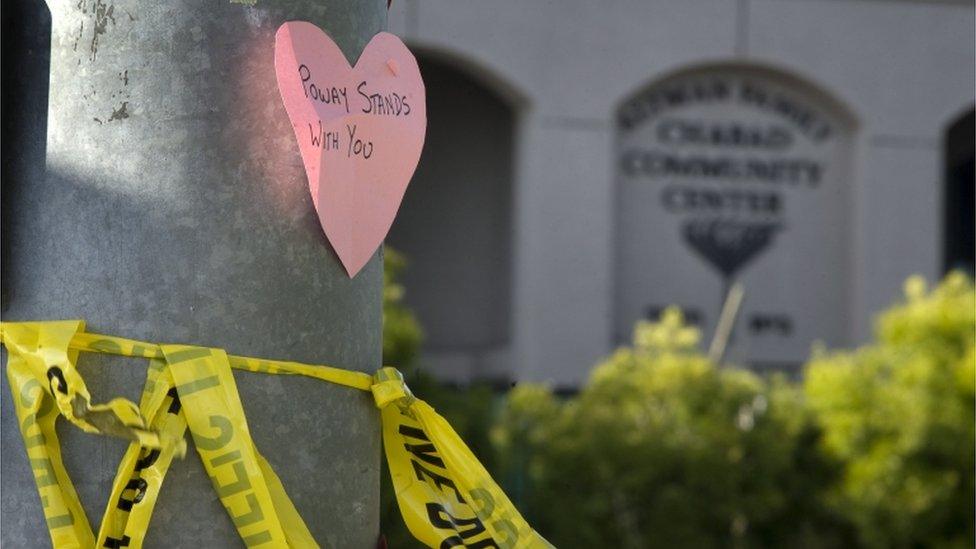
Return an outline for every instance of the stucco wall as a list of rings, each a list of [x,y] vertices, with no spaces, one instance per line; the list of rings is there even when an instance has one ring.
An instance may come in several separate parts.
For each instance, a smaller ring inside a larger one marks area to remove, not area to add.
[[[616,109],[626,97],[672,71],[714,62],[754,63],[792,74],[827,92],[852,113],[858,124],[851,149],[850,318],[837,320],[848,325],[850,343],[868,337],[872,313],[898,296],[904,278],[913,273],[941,275],[942,135],[948,124],[973,105],[974,57],[973,51],[974,9],[970,3],[848,0],[697,0],[600,3],[580,0],[547,3],[504,1],[462,3],[443,0],[397,0],[390,14],[390,28],[411,44],[451,56],[483,76],[487,86],[517,98],[513,203],[512,358],[484,372],[484,376],[551,381],[557,385],[576,385],[595,361],[613,346],[614,286]]]

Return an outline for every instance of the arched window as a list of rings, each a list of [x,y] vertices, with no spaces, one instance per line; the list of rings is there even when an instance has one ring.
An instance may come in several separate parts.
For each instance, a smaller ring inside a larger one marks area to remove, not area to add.
[[[842,319],[850,319],[852,164],[853,117],[836,101],[813,85],[779,71],[750,65],[717,64],[680,71],[645,87],[623,102],[618,112],[615,333],[618,341],[628,340],[635,320],[655,317],[667,305],[681,306],[689,320],[702,326],[705,337],[712,335],[727,289],[735,282],[742,282],[745,293],[728,358],[758,366],[788,367],[805,359],[815,338],[834,344],[846,344],[850,329]]]
[[[428,130],[423,155],[387,242],[405,255],[409,263],[403,278],[406,302],[415,310],[425,330],[424,362],[443,378],[463,380],[492,376],[492,364],[506,359],[510,341],[511,293],[513,138],[515,115],[513,107],[497,93],[444,58],[419,51],[417,55],[427,92]]]

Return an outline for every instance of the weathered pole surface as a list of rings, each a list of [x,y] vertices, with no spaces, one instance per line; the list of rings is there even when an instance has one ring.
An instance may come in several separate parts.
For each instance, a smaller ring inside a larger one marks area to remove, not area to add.
[[[229,0],[159,2],[152,0],[49,0],[52,24],[45,173],[4,183],[5,242],[4,265],[5,320],[85,318],[91,331],[159,342],[190,343],[224,348],[234,354],[328,364],[371,372],[381,364],[381,254],[350,281],[323,234],[314,211],[296,143],[277,90],[273,61],[274,33],[285,20],[309,20],[328,32],[352,61],[386,22],[385,0],[258,0],[253,7]],[[379,418],[368,394],[310,379],[235,372],[252,437],[278,474],[318,542],[333,547],[373,547],[377,541],[380,443]],[[242,545],[193,449],[169,470],[147,537],[147,547],[233,547]],[[2,399],[2,546],[39,547],[50,543],[4,376]],[[86,434],[59,421],[66,465],[96,531],[125,442]],[[137,400],[145,377],[145,360],[83,357],[80,366],[97,403],[121,395]]]

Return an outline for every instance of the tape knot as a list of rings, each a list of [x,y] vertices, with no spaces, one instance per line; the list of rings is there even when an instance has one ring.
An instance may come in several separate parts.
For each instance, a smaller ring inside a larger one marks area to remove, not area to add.
[[[404,381],[402,373],[391,367],[383,367],[374,376],[374,382],[371,387],[371,391],[373,395],[376,406],[381,409],[391,403],[405,398],[412,401],[414,397]]]

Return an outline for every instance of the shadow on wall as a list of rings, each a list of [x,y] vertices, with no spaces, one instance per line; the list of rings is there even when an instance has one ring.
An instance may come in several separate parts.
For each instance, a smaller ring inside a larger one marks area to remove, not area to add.
[[[10,184],[14,182],[32,182],[44,176],[50,58],[51,13],[42,0],[12,0],[4,3],[0,24],[2,28],[2,65],[4,75],[17,75],[16,85],[3,86],[0,92],[0,109],[3,113],[0,140],[7,149],[0,164],[0,183],[4,199],[0,201],[0,278],[3,282],[0,294],[0,310],[6,310],[14,290],[9,283],[10,255],[10,244],[15,237],[11,208],[23,186]]]

